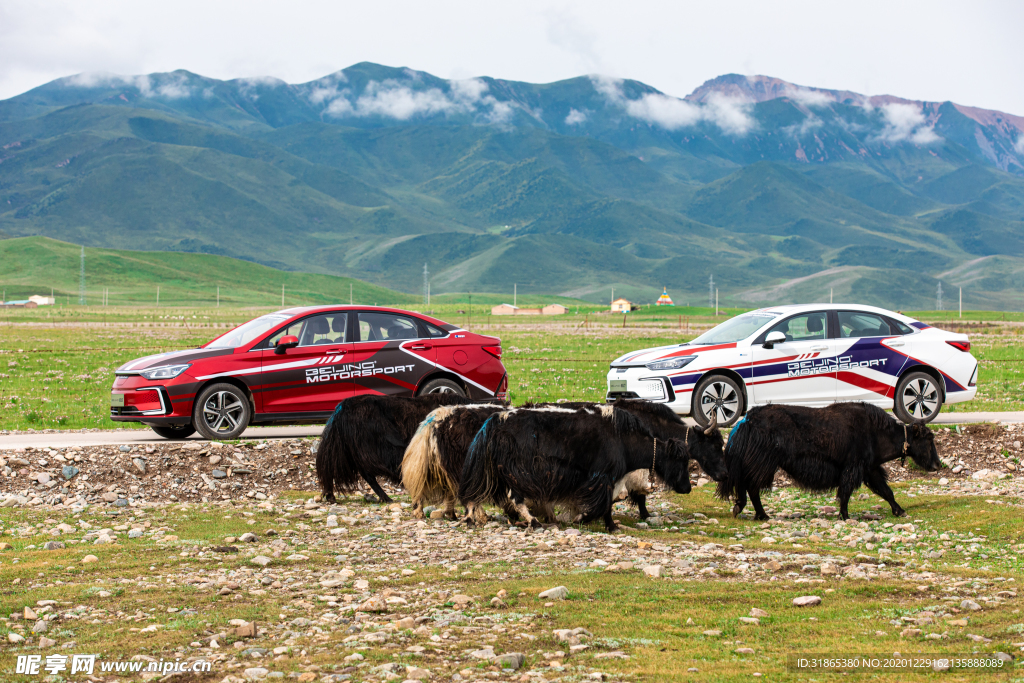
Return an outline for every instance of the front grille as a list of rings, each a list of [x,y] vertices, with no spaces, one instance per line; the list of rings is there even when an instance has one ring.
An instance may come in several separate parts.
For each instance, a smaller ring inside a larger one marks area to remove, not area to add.
[[[625,392],[609,392],[606,396],[606,402],[612,403],[618,399],[638,399],[640,398],[635,392],[627,391]]]

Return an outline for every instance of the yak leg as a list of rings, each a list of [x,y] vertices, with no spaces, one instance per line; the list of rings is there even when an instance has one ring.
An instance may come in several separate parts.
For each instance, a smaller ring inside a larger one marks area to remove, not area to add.
[[[452,498],[446,498],[444,502],[444,517],[452,520],[456,520],[457,516],[455,506],[455,500]]]
[[[487,519],[482,506],[476,502],[470,502],[466,504],[466,516],[461,521],[470,526],[472,526],[480,521],[481,516]]]
[[[748,492],[750,499],[755,509],[755,520],[768,520],[769,518],[762,505],[760,497],[760,491],[756,488],[750,488]]]
[[[415,519],[423,519],[425,516],[423,512],[423,505],[421,500],[417,500],[413,502],[412,513],[412,517]]]
[[[527,505],[523,502],[517,503],[513,501],[514,507],[527,525],[534,528],[538,528],[542,526],[536,518],[532,516]]]
[[[629,492],[629,500],[637,507],[640,520],[646,520],[651,516],[646,506],[646,495],[638,492]]]
[[[890,505],[893,515],[896,517],[906,516],[906,512],[896,501],[893,493],[886,481],[885,475],[881,468],[876,468],[868,471],[865,478],[865,483],[869,489],[885,500]]]
[[[363,476],[364,479],[377,496],[381,504],[391,503],[393,501],[385,492],[377,481],[375,477],[369,477]]]
[[[747,504],[747,493],[744,487],[737,487],[737,494],[736,501],[732,510],[732,514],[734,518],[739,516]]]
[[[848,510],[848,503],[853,491],[859,486],[863,478],[858,469],[852,467],[848,467],[842,471],[839,485],[837,489],[837,495],[840,505],[840,514],[842,519],[846,521],[849,517]]]
[[[545,523],[550,524],[556,522],[556,516],[553,503],[548,501],[541,504],[540,510],[542,519]]]

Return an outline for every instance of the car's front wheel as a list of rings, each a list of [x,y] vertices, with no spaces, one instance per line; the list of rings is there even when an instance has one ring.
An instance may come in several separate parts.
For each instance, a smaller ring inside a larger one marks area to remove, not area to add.
[[[248,398],[241,389],[232,384],[220,383],[209,386],[201,392],[195,404],[193,414],[193,424],[198,432],[204,437],[213,440],[238,438],[247,427],[251,418],[251,408]]]
[[[197,430],[191,425],[183,425],[179,426],[167,425],[161,426],[151,426],[151,429],[159,436],[163,438],[175,440],[184,439],[192,435]]]
[[[712,420],[712,413],[716,414],[718,427],[730,427],[742,416],[745,410],[745,397],[742,387],[733,379],[724,375],[713,375],[704,378],[696,386],[693,394],[692,417],[703,429],[709,426]]]
[[[901,379],[896,388],[894,399],[894,414],[905,423],[911,423],[915,422],[926,423],[931,421],[939,414],[942,404],[942,394],[937,382],[931,375],[923,372],[912,372]]]

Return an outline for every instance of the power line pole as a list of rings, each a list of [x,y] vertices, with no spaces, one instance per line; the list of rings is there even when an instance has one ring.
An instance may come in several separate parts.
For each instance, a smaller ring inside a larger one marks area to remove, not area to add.
[[[429,307],[429,272],[427,263],[425,262],[423,272],[423,284],[424,304]]]
[[[715,285],[712,273],[709,277],[709,300],[708,298],[709,307],[711,307],[713,302],[715,291]]]
[[[353,305],[353,285],[354,284],[350,283],[350,305]]]
[[[514,289],[513,306],[516,307],[517,305],[517,283],[514,283]]]
[[[282,283],[281,306],[284,307],[285,303],[285,287],[284,283]]]
[[[84,244],[81,248],[80,259],[80,272],[79,295],[79,305],[86,305],[86,288],[85,261]]]
[[[941,282],[938,282],[937,289],[936,310],[940,311],[943,310],[943,290]]]

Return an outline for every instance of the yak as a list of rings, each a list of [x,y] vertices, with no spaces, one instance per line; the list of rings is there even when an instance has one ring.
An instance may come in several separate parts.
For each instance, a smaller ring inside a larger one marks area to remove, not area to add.
[[[486,500],[500,506],[510,499],[515,510],[531,526],[539,525],[525,504],[528,499],[539,505],[547,503],[565,503],[579,510],[578,522],[585,523],[602,516],[609,532],[618,528],[611,515],[614,484],[636,469],[650,469],[678,493],[690,492],[686,447],[677,439],[659,440],[639,418],[624,410],[603,404],[598,410],[554,408],[543,410],[520,410],[498,413],[488,418],[470,444],[459,483],[459,497],[468,509],[466,521],[471,523],[480,518],[480,508]]]
[[[713,416],[713,423],[704,429],[689,427],[671,408],[664,404],[634,399],[619,399],[611,405],[616,408],[629,412],[638,418],[660,439],[668,440],[675,438],[681,440],[686,447],[686,455],[693,458],[707,475],[716,482],[724,479],[727,473],[724,458],[724,441],[717,425],[717,416]],[[646,489],[638,486],[628,487],[626,496],[632,505],[637,508],[641,520],[651,516],[646,507]],[[568,402],[557,405],[567,408],[597,410],[602,404],[578,402]],[[533,404],[526,404],[527,408]]]
[[[433,393],[415,397],[361,395],[346,399],[339,404],[324,428],[316,456],[316,472],[326,502],[335,503],[335,492],[352,492],[357,488],[360,479],[364,479],[382,503],[393,502],[378,482],[378,477],[397,485],[401,483],[401,465],[404,453],[420,422],[432,411],[441,406],[464,404],[472,402],[453,393]]]
[[[928,472],[944,467],[936,451],[933,432],[921,423],[906,425],[890,417],[880,408],[866,403],[852,402],[834,404],[825,408],[773,405],[754,408],[735,426],[726,445],[725,456],[728,475],[717,487],[717,496],[724,500],[734,497],[733,515],[738,516],[745,506],[749,494],[758,520],[768,520],[760,499],[760,491],[771,490],[776,470],[781,469],[801,488],[815,492],[837,491],[842,520],[848,519],[848,503],[852,492],[863,484],[890,504],[893,515],[897,517],[906,514],[896,501],[888,484],[883,464],[907,456]]]

